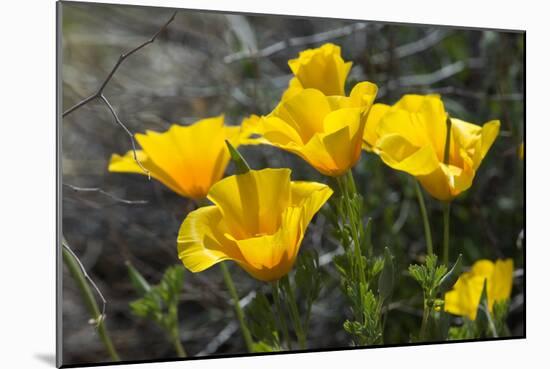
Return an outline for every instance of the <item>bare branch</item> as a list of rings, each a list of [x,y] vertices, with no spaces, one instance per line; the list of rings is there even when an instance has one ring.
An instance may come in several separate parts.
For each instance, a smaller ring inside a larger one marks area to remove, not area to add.
[[[460,60],[450,64],[448,64],[437,70],[431,73],[399,77],[397,83],[401,86],[407,86],[430,85],[451,77],[461,72],[467,68],[478,68],[482,66],[482,62],[480,59],[472,58],[464,61]]]
[[[524,277],[524,269],[522,268],[518,268],[520,269],[516,269],[513,273],[513,277],[516,278],[520,278]]]
[[[63,185],[77,192],[95,192],[100,193],[112,199],[117,202],[133,205],[142,204],[146,204],[149,202],[145,200],[129,200],[121,198],[98,187],[81,187],[65,183]]]
[[[402,201],[402,205],[401,205],[399,214],[397,219],[393,224],[391,228],[392,233],[397,234],[405,224],[408,217],[411,203],[410,201],[404,200],[406,201]]]
[[[525,297],[524,293],[520,293],[511,300],[509,307],[509,314],[516,312],[518,310],[523,309],[525,308],[524,303],[525,305]]]
[[[416,41],[398,46],[393,51],[393,56],[399,59],[419,53],[432,47],[440,42],[451,33],[445,30],[438,29],[429,33],[424,37]],[[378,54],[372,55],[370,61],[374,64],[382,64],[387,62],[390,58],[390,51],[385,51]]]
[[[377,95],[379,97],[384,97],[388,90],[392,90],[401,89],[405,87],[428,86],[439,82],[449,78],[463,71],[467,68],[479,68],[483,67],[483,60],[479,58],[469,58],[471,59],[461,60],[448,64],[433,72],[424,74],[418,74],[398,77],[387,82],[387,87],[381,87]]]
[[[505,94],[499,94],[489,95],[483,92],[477,92],[459,88],[452,86],[444,86],[437,88],[427,88],[423,89],[413,88],[403,88],[402,90],[406,92],[410,91],[418,93],[427,94],[435,93],[445,95],[454,95],[467,98],[476,99],[486,99],[494,101],[523,101],[523,94],[520,92]]]
[[[258,57],[267,57],[283,50],[289,47],[300,46],[327,41],[333,39],[350,35],[356,32],[366,30],[367,26],[367,23],[362,22],[360,23],[356,23],[324,32],[306,36],[295,37],[275,43],[259,50],[253,50],[247,49],[228,55],[224,57],[224,63],[228,64],[243,59]]]
[[[196,356],[205,356],[214,353],[238,331],[239,325],[235,321],[231,321],[212,339],[209,342],[203,350],[196,354]]]
[[[63,112],[62,117],[64,117],[93,100],[100,97],[102,95],[103,91],[114,75],[122,63],[130,56],[141,49],[155,41],[159,34],[163,32],[174,19],[177,11],[172,14],[172,15],[166,23],[148,40],[127,52],[120,55],[118,60],[110,72],[101,84],[97,91],[92,94],[76,104],[70,108]]]
[[[134,159],[138,165],[147,175],[150,180],[151,178],[150,172],[143,166],[141,162],[137,156],[137,151],[135,142],[134,135],[122,122],[119,118],[117,114],[112,106],[105,96],[101,93],[100,98],[106,105],[112,114],[117,124],[121,126],[125,131],[129,137],[131,142],[133,155]]]
[[[73,256],[82,272],[82,273],[86,279],[94,289],[102,302],[102,311],[100,316],[95,323],[98,325],[105,319],[106,315],[106,308],[107,302],[103,295],[101,291],[93,280],[88,274],[85,268],[80,260],[70,247],[64,237],[62,239],[62,246]]]

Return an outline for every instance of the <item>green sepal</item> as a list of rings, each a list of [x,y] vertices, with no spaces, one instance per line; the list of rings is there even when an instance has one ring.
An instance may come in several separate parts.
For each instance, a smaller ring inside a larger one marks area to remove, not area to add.
[[[450,290],[454,286],[460,275],[462,270],[462,254],[459,254],[458,258],[452,267],[445,275],[441,280],[439,284],[439,290],[442,294]]]
[[[480,298],[478,305],[478,308],[476,316],[475,322],[478,327],[484,327],[484,328],[488,326],[488,320],[486,312],[483,309],[488,308],[487,297],[487,279],[484,279],[482,292]]]
[[[236,174],[244,174],[250,171],[250,167],[246,161],[233,145],[226,139],[225,142],[229,151],[231,159],[234,162],[235,166],[235,170]]]

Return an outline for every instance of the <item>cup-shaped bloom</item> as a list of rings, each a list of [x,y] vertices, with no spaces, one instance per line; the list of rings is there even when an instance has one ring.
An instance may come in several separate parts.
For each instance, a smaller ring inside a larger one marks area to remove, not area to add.
[[[311,88],[320,90],[326,95],[345,95],[344,88],[346,79],[352,66],[352,62],[345,62],[341,56],[341,51],[340,47],[331,43],[326,43],[320,47],[313,49],[308,49],[300,52],[298,58],[289,60],[288,64],[294,76],[289,83],[289,87],[285,92],[282,99],[284,100],[291,97],[303,89]]]
[[[513,278],[513,259],[491,261],[483,259],[477,261],[472,267],[470,271],[463,273],[459,278],[453,287],[453,289],[445,294],[445,311],[449,312],[453,314],[467,317],[471,320],[475,321],[483,289],[484,281],[486,280],[488,310],[492,313],[495,302],[503,301],[509,299],[511,294]]]
[[[256,125],[256,133],[262,136],[258,139],[247,140],[243,144],[260,143],[269,144],[293,153],[301,157],[320,172],[329,176],[339,176],[355,165],[361,154],[362,139],[367,115],[377,93],[377,86],[369,82],[363,82],[356,85],[349,96],[327,96],[317,89],[303,89],[287,100],[282,100],[276,108],[268,115],[254,121]]]
[[[186,268],[193,272],[200,272],[219,262],[232,259],[257,280],[272,281],[277,280],[288,273],[294,264],[307,226],[315,214],[331,196],[332,190],[326,185],[313,182],[290,181],[291,170],[287,169],[264,169],[258,171],[252,170],[244,174],[227,177],[213,185],[207,197],[215,205],[202,207],[188,214],[180,228],[177,241],[178,245],[178,255]]]
[[[448,162],[445,161],[445,154],[447,134],[447,114],[439,95],[405,95],[394,105],[375,104],[369,114],[363,139],[367,150],[376,152],[386,164],[395,169],[406,172],[416,177],[428,193],[442,201],[450,201],[462,192],[471,187],[476,171],[499,133],[500,123],[497,119],[480,126],[450,117],[451,125]]]
[[[173,125],[166,131],[161,133],[148,130],[145,134],[136,134],[135,137],[142,149],[137,151],[137,156],[143,167],[149,171],[151,176],[162,183],[175,192],[183,196],[196,199],[204,198],[213,184],[221,179],[230,159],[225,140],[229,140],[236,148],[239,143],[241,129],[237,126],[225,126],[223,116],[202,119],[188,126]],[[146,174],[134,159],[132,150],[123,155],[113,154],[107,169],[112,172],[124,172]]]

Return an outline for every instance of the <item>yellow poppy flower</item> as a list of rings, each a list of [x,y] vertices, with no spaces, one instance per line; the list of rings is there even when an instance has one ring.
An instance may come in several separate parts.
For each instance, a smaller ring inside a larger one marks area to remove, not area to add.
[[[492,313],[495,302],[509,299],[511,295],[514,268],[512,259],[492,261],[483,259],[475,262],[470,271],[462,274],[453,287],[453,289],[445,294],[445,311],[457,315],[465,316],[474,321],[476,318],[483,288],[484,280],[487,280],[487,299],[489,311]]]
[[[449,161],[446,165],[444,161],[447,127],[447,115],[443,103],[438,95],[405,95],[394,105],[375,104],[369,114],[363,137],[366,149],[377,153],[388,166],[409,173],[418,179],[427,192],[441,201],[449,201],[464,191],[471,187],[474,176],[483,159],[499,133],[500,122],[496,119],[479,126],[451,117],[451,127]]]
[[[345,62],[341,56],[341,50],[339,46],[329,43],[317,48],[304,50],[300,52],[298,58],[292,59],[288,62],[290,68],[294,76],[289,83],[289,86],[283,95],[282,100],[292,97],[301,90],[309,88],[318,89],[326,95],[345,95],[344,88],[345,82],[351,68],[353,62]]]
[[[213,183],[221,179],[229,161],[230,157],[225,142],[227,138],[235,147],[239,145],[240,127],[236,126],[225,126],[223,116],[207,118],[188,126],[172,125],[166,132],[160,133],[148,130],[145,134],[136,134],[135,138],[142,148],[137,153],[138,158],[144,167],[150,172],[151,176],[182,196],[197,199],[205,197]],[[113,154],[108,167],[108,171],[146,174],[134,159],[133,152],[129,151],[124,155]]]
[[[243,144],[263,143],[272,145],[300,156],[320,172],[329,176],[339,176],[355,165],[361,154],[362,138],[366,120],[366,116],[375,98],[377,91],[377,86],[369,82],[363,82],[356,85],[349,96],[326,96],[321,91],[314,89],[306,89],[302,90],[289,99],[281,101],[277,107],[270,114],[259,119],[252,119],[248,121],[249,125],[253,125],[257,134],[262,136],[257,139],[248,139]]]
[[[200,208],[188,214],[180,228],[177,241],[178,245],[178,255],[187,269],[193,272],[200,272],[219,262],[226,260],[233,260],[255,278],[264,281],[274,281],[287,274],[293,266],[307,227],[312,218],[333,193],[327,185],[313,182],[294,182],[290,180],[291,171],[287,169],[264,169],[258,171],[252,170],[244,174],[227,177],[212,186],[207,198],[215,204]]]

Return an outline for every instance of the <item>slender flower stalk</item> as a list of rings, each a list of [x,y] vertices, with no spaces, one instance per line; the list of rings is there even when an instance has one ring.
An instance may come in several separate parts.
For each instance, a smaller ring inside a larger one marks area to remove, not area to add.
[[[247,325],[244,318],[244,314],[240,305],[240,301],[232,278],[230,273],[225,263],[220,263],[220,267],[222,270],[224,281],[231,295],[233,302],[236,315],[239,322],[240,328],[248,350],[249,352],[253,352],[253,343],[251,335]]]
[[[357,192],[352,173],[350,172],[336,178],[341,194],[340,200],[337,206],[341,224],[337,225],[345,250],[345,255],[342,260],[336,262],[341,272],[343,289],[351,304],[351,310],[353,314],[353,319],[344,321],[344,329],[353,336],[357,345],[367,345],[383,343],[383,326],[381,309],[385,299],[389,298],[388,291],[389,286],[387,276],[375,277],[380,270],[375,271],[372,246],[363,224],[362,215],[362,201],[360,196]],[[391,261],[384,259],[384,268],[389,267]],[[373,284],[378,280],[378,294]]]
[[[499,336],[497,332],[495,324],[492,316],[489,310],[487,303],[487,301],[485,301],[481,306],[480,308],[486,316],[489,328],[493,337],[494,338],[498,338]]]
[[[443,265],[447,266],[449,261],[449,241],[450,219],[450,201],[443,201],[443,240]],[[449,116],[447,116],[446,123],[446,129],[447,127],[446,135],[444,151],[444,164],[449,165],[451,135],[452,127],[452,122]]]
[[[340,188],[344,197],[346,216],[351,232],[354,245],[354,252],[355,258],[354,263],[356,266],[356,276],[358,277],[361,284],[366,285],[366,280],[365,269],[362,256],[358,225],[361,222],[356,219],[358,214],[353,211],[352,203],[353,199],[352,198],[356,193],[356,186],[350,169],[345,175],[337,178]]]
[[[415,189],[418,200],[421,213],[423,221],[426,244],[428,256],[433,254],[433,245],[432,240],[431,229],[429,220],[425,203],[424,198],[422,194],[420,186],[417,180],[414,180],[415,185]]]
[[[100,311],[95,298],[75,257],[64,247],[62,247],[62,253],[64,262],[76,282],[77,286],[81,292],[92,318],[97,324],[97,332],[109,355],[113,361],[120,361],[120,358],[112,342],[106,327],[105,324],[104,317]]]
[[[288,349],[292,350],[292,344],[290,338],[288,327],[286,323],[286,319],[285,317],[284,310],[282,309],[279,292],[280,286],[280,279],[271,283],[272,287],[273,297],[275,305],[275,309],[278,317],[278,322],[283,335],[284,339],[287,344]]]
[[[217,263],[221,263],[225,281],[231,293],[239,322],[249,350],[253,352],[252,334],[245,323],[234,284],[223,262],[231,259],[252,276],[260,281],[271,282],[273,286],[273,294],[279,322],[287,344],[291,348],[287,325],[282,307],[283,295],[288,306],[300,346],[305,349],[305,335],[300,319],[293,290],[290,286],[285,290],[281,283],[281,277],[289,285],[287,275],[294,266],[307,226],[315,214],[332,194],[332,190],[324,184],[290,180],[291,171],[287,169],[277,169],[251,170],[236,149],[228,145],[239,173],[218,182],[211,187],[208,196],[213,205],[200,207],[187,215],[180,228],[178,239],[178,256],[190,271],[199,272],[208,268]],[[287,301],[290,295],[293,302]]]
[[[450,227],[450,213],[451,203],[446,201],[443,205],[443,228],[444,226],[443,233],[443,265],[448,265],[449,261],[449,249]]]
[[[426,340],[426,332],[430,313],[430,309],[427,305],[427,300],[425,296],[424,297],[424,301],[423,314],[420,331],[419,335],[419,339],[421,342]]]
[[[293,288],[288,278],[288,275],[285,275],[281,280],[281,284],[286,293],[287,299],[287,304],[288,304],[291,317],[300,348],[302,349],[306,349],[306,338],[298,310],[296,296]]]
[[[183,358],[187,357],[187,354],[180,340],[179,329],[177,324],[176,323],[172,333],[171,334],[174,347],[178,356],[178,357]]]
[[[234,307],[235,312],[243,338],[245,342],[248,351],[253,353],[253,342],[251,334],[249,329],[244,318],[244,313],[240,305],[240,301],[235,285],[228,268],[225,262],[221,262],[220,265],[225,285],[231,296]],[[195,201],[198,208],[202,206],[207,206],[209,202],[205,199],[199,199]]]

